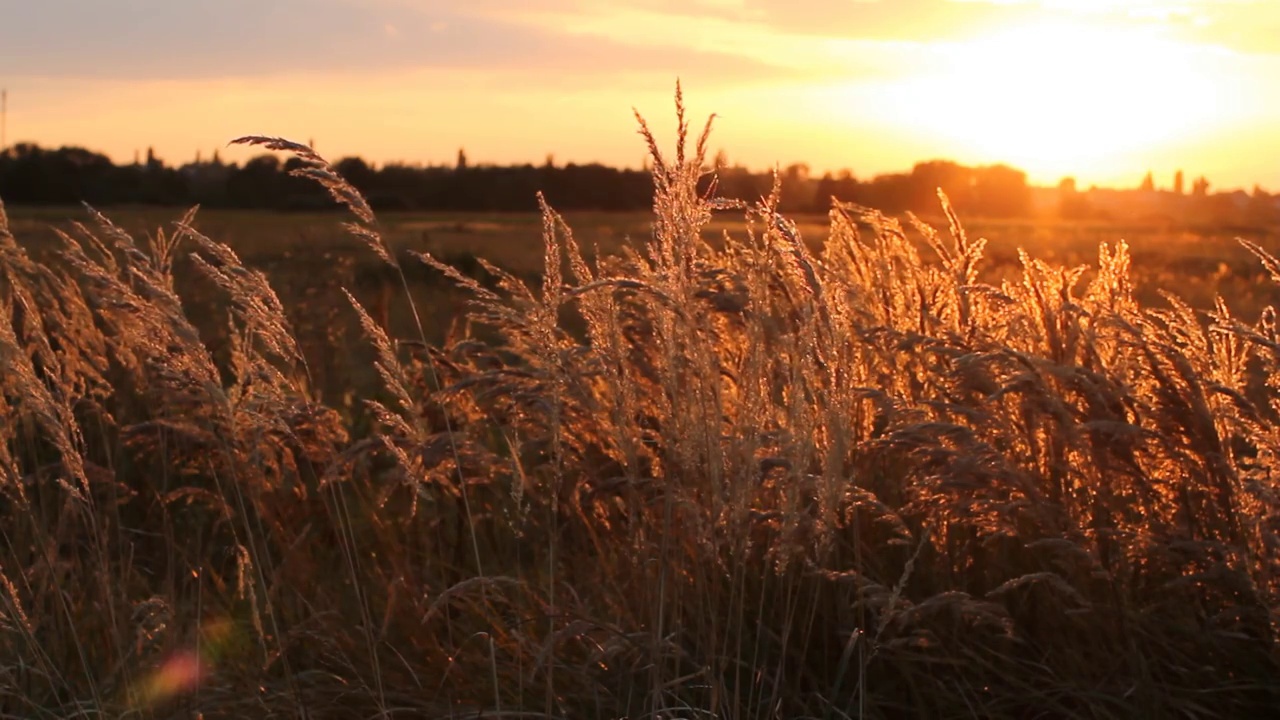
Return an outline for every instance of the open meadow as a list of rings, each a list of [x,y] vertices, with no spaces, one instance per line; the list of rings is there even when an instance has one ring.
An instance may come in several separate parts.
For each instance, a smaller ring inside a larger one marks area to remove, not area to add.
[[[1280,238],[1183,235],[1171,229],[1054,223],[968,223],[940,208],[928,227],[850,207],[826,217],[780,217],[768,197],[752,208],[715,209],[698,195],[704,145],[655,162],[652,215],[388,215],[380,218],[310,149],[278,142],[352,211],[348,215],[205,212],[9,208],[0,228],[0,717],[1089,718],[1264,718],[1280,708],[1280,495],[1280,332],[1276,318]]]
[[[360,331],[348,316],[342,289],[350,290],[396,338],[413,338],[422,331],[430,342],[441,342],[452,324],[465,317],[466,293],[409,254],[424,251],[481,279],[487,274],[476,261],[482,258],[534,285],[540,282],[544,261],[542,217],[533,213],[385,213],[377,216],[381,235],[401,262],[416,309],[405,302],[400,276],[344,230],[342,213],[282,213],[239,210],[200,210],[193,224],[202,233],[232,249],[248,267],[264,272],[279,296],[313,374],[333,401],[347,393],[350,372],[368,364],[360,357],[353,365],[342,351]],[[1254,321],[1261,309],[1280,300],[1280,291],[1254,256],[1237,241],[1243,237],[1274,253],[1280,253],[1280,232],[1193,232],[1182,228],[1046,219],[968,222],[965,230],[988,241],[978,277],[984,282],[1018,281],[1022,273],[1021,249],[1037,259],[1068,268],[1085,266],[1084,283],[1096,267],[1100,243],[1128,243],[1135,297],[1145,306],[1167,306],[1161,293],[1172,292],[1196,309],[1211,310],[1218,295],[1240,316]],[[618,254],[626,244],[641,248],[653,236],[652,217],[648,213],[576,212],[563,215],[587,257]],[[10,208],[11,230],[36,257],[59,248],[57,231],[72,232],[76,224],[89,222],[89,212],[83,207]],[[175,209],[131,207],[104,211],[113,223],[140,239],[170,230],[183,213]],[[215,344],[224,329],[223,306],[216,295],[191,293],[187,314]],[[725,234],[741,243],[747,236],[741,212],[722,211],[715,214],[700,234],[711,246],[722,247]],[[812,251],[818,252],[829,238],[831,223],[827,215],[788,216]],[[199,287],[199,278],[179,254],[174,266],[182,288]],[[933,261],[922,237],[908,223],[904,229],[927,263]],[[945,216],[924,217],[933,227],[946,228]]]

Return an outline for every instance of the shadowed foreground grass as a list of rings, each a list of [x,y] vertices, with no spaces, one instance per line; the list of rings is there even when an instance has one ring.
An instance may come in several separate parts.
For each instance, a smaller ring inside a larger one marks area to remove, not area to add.
[[[0,706],[3,717],[442,717],[1005,718],[1262,717],[1280,707],[1276,644],[1280,333],[1270,308],[1252,325],[1237,321],[1224,304],[1200,314],[1171,294],[1164,310],[1134,300],[1125,245],[1103,246],[1090,275],[1023,257],[1020,277],[997,286],[978,281],[983,249],[951,214],[946,235],[919,224],[930,246],[927,262],[896,221],[862,208],[835,208],[825,246],[815,253],[768,198],[752,208],[713,202],[698,194],[707,137],[689,143],[682,110],[676,158],[653,151],[656,199],[649,242],[588,263],[566,222],[544,209],[545,271],[535,288],[489,264],[482,283],[424,254],[413,255],[472,294],[468,315],[442,344],[390,336],[354,301],[342,311],[363,333],[334,337],[334,351],[364,358],[372,383],[352,383],[353,405],[325,404],[283,306],[263,275],[197,229],[194,213],[142,243],[101,216],[63,237],[57,260],[33,261],[0,212]],[[303,169],[352,210],[351,235],[397,274],[407,255],[390,252],[365,201],[308,148],[268,137],[244,139],[300,157]],[[212,348],[172,268],[189,261],[222,300],[225,341]],[[715,212],[739,217],[745,231],[712,246],[701,233]],[[1262,267],[1280,277],[1280,261],[1251,245]]]

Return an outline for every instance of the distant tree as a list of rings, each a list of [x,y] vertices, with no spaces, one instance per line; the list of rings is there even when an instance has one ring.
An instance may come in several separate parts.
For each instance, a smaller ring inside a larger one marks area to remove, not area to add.
[[[319,186],[288,173],[303,166],[300,160],[279,155],[260,155],[241,166],[223,163],[216,150],[211,161],[170,168],[148,147],[144,161],[117,166],[104,156],[81,148],[45,149],[29,144],[16,144],[0,155],[0,198],[15,204],[74,204],[82,201],[103,206],[120,203],[273,209],[330,209],[336,207]],[[653,188],[650,173],[591,164],[556,167],[550,154],[543,165],[471,166],[461,148],[454,166],[393,164],[377,167],[358,157],[344,157],[335,164],[337,171],[362,192],[375,208],[428,211],[535,211],[537,192],[542,191],[555,207],[565,210],[637,210],[652,206]],[[895,215],[907,211],[938,213],[937,188],[943,188],[962,215],[978,217],[1026,217],[1032,210],[1032,194],[1023,172],[1009,166],[969,167],[950,161],[938,160],[917,164],[910,173],[885,174],[860,182],[848,170],[811,178],[808,166],[796,162],[779,171],[783,182],[783,212],[826,211],[833,198]],[[1276,199],[1259,186],[1250,193],[1209,195],[1209,182],[1201,176],[1190,185],[1196,200],[1169,204],[1190,222],[1250,223],[1260,227],[1280,225]],[[1133,204],[1129,193],[1097,194],[1079,192],[1074,178],[1064,178],[1058,183],[1059,215],[1069,218],[1106,218]],[[769,195],[774,175],[733,165],[722,151],[716,153],[716,195],[752,202]],[[1173,188],[1185,187],[1186,176],[1178,170]],[[1154,175],[1147,173],[1143,189],[1154,190]]]
[[[265,208],[278,207],[281,200],[282,162],[274,155],[259,155],[246,162],[244,166],[233,171],[227,181],[227,193],[228,201],[235,206],[245,208]]]
[[[803,163],[793,163],[785,168],[783,172],[784,183],[790,182],[793,183],[801,182],[808,179],[810,171],[809,165]]]
[[[735,199],[750,202],[756,201],[768,193],[772,181],[767,175],[753,173],[744,167],[733,166],[720,168],[717,177],[718,181],[717,194],[721,197]]]
[[[148,147],[146,157],[146,168],[150,171],[158,171],[164,168],[164,163],[157,157],[152,147]]]
[[[845,203],[857,203],[860,190],[860,185],[849,170],[842,170],[837,177],[828,172],[818,181],[815,192],[813,211],[818,212],[823,212],[830,209],[832,200]]]
[[[1080,220],[1090,218],[1093,214],[1093,209],[1086,195],[1079,192],[1076,185],[1076,180],[1071,177],[1065,177],[1058,183],[1059,201],[1059,216],[1064,219],[1071,220]]]
[[[975,209],[979,215],[994,218],[1026,217],[1030,212],[1032,204],[1030,189],[1027,184],[1025,172],[1000,164],[976,169],[974,186],[975,202]]]
[[[1149,171],[1145,176],[1141,184],[1139,190],[1147,192],[1154,191],[1155,187],[1153,173]]]
[[[1258,185],[1255,185],[1243,210],[1243,220],[1246,225],[1258,228],[1267,228],[1274,227],[1280,219],[1280,210],[1274,202],[1274,196]]]
[[[309,166],[306,162],[297,157],[288,157],[280,169],[275,180],[276,195],[272,204],[276,209],[289,210],[318,210],[334,208],[336,205],[324,188],[309,178],[296,176],[292,174]]]
[[[335,170],[344,178],[359,190],[367,194],[375,187],[376,172],[360,157],[344,157],[334,164]]]
[[[940,188],[959,212],[971,211],[974,207],[976,175],[973,169],[948,160],[936,160],[915,164],[911,174],[911,188],[905,204],[912,210],[919,213],[934,213],[939,211],[940,207],[937,193]]]
[[[826,172],[818,182],[815,190],[814,205],[814,210],[819,211],[834,198],[837,196],[838,189],[836,180],[832,173]]]
[[[911,209],[910,200],[915,183],[911,175],[903,173],[880,174],[870,182],[862,194],[862,204],[871,207],[888,214],[897,214]]]
[[[803,211],[812,208],[814,203],[816,186],[809,179],[810,169],[808,165],[803,163],[793,163],[785,168],[782,174],[782,196],[780,204],[782,209],[789,212]]]

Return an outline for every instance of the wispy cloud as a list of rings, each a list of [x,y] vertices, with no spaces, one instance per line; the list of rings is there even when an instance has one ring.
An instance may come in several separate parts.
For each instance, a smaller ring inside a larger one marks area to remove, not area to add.
[[[1104,20],[1113,25],[1135,28],[1159,28],[1184,41],[1216,46],[1222,49],[1241,53],[1265,55],[1280,54],[1276,39],[1280,34],[1280,3],[1273,0],[947,0],[956,5],[1031,9],[1043,13],[1053,13],[1060,17],[1085,17]]]
[[[693,66],[724,77],[760,77],[783,71],[759,60],[692,47],[653,47],[596,36],[566,34],[553,27],[506,20],[501,12],[480,13],[469,3],[428,3],[380,2],[357,4],[340,0],[189,0],[51,0],[20,5],[0,23],[0,66],[12,68],[18,76],[150,80],[245,77],[300,74],[352,74],[413,69],[450,68],[538,70],[584,76],[639,69],[662,74]]]
[[[665,73],[693,70],[727,80],[779,78],[794,73],[880,77],[913,70],[916,63],[928,62],[933,44],[966,38],[987,27],[1015,24],[1037,16],[1106,16],[1111,23],[1158,24],[1182,38],[1252,53],[1280,52],[1274,41],[1280,28],[1280,3],[1212,0],[738,0],[366,0],[45,0],[11,4],[0,23],[0,65],[20,76],[138,79],[222,78],[296,74],[361,73],[430,68],[531,69],[582,76],[616,71]]]

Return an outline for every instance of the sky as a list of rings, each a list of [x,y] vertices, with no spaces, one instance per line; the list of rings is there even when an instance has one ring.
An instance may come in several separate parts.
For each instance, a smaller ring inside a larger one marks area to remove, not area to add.
[[[251,151],[225,144],[243,134],[276,135],[314,144],[330,160],[354,154],[375,162],[443,163],[464,148],[471,163],[592,162],[639,168],[646,152],[632,109],[644,115],[666,149],[674,142],[674,87],[678,78],[695,125],[716,113],[712,144],[733,163],[761,169],[804,162],[816,173],[847,168],[859,177],[909,169],[915,162],[946,158],[969,164],[1009,163],[1045,186],[1071,175],[1081,185],[1136,186],[1149,170],[1167,187],[1177,170],[1208,177],[1215,189],[1280,186],[1280,0],[450,0],[0,0],[0,87],[8,88],[7,141],[89,147],[124,163],[149,147],[171,165],[220,149],[224,159],[243,160]]]

